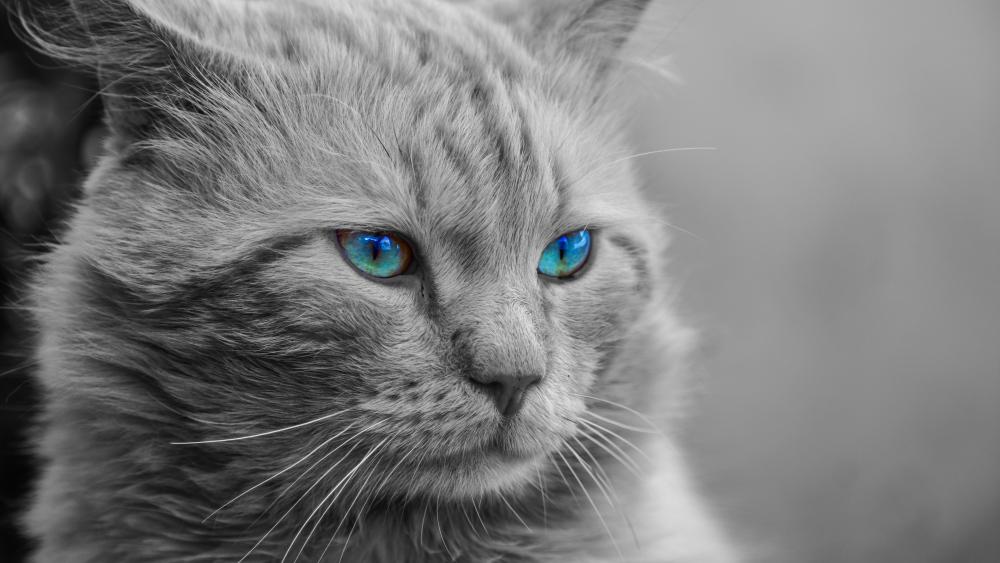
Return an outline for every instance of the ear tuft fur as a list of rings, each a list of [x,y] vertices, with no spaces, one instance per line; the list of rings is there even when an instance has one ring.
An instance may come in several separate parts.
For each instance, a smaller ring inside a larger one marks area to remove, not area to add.
[[[97,76],[109,123],[117,141],[128,143],[149,138],[155,129],[170,126],[170,116],[177,117],[179,109],[192,109],[192,86],[204,82],[214,58],[207,47],[142,9],[141,4],[127,0],[70,0],[71,11],[48,3],[39,4],[30,0],[12,0],[10,4],[20,32],[29,44],[48,56],[94,71]]]
[[[486,0],[486,10],[507,24],[530,43],[537,43],[544,49],[559,52],[569,52],[593,59],[602,71],[613,64],[619,51],[639,22],[650,0]]]

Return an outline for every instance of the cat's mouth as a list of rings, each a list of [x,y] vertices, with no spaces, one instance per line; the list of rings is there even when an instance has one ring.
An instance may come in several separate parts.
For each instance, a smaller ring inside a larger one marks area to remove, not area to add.
[[[421,449],[422,453],[411,456],[400,473],[406,475],[411,490],[421,490],[434,496],[444,498],[467,498],[490,494],[500,491],[515,492],[537,480],[538,472],[573,433],[574,427],[565,423],[564,417],[556,415],[539,404],[528,402],[524,409],[512,416],[484,416],[470,424],[452,428],[448,431],[437,435],[439,442],[430,437]]]
[[[561,405],[543,401],[530,402],[515,416],[502,417],[476,411],[459,423],[447,427],[435,426],[432,433],[424,434],[418,445],[403,441],[394,443],[391,454],[381,461],[395,489],[405,496],[426,495],[432,498],[459,500],[481,498],[497,494],[520,494],[537,483],[540,473],[550,462],[550,456],[556,455],[575,434],[576,428],[564,415],[553,412],[548,407],[565,412],[572,409],[573,405]]]
[[[482,461],[520,463],[529,462],[546,454],[542,449],[531,446],[514,424],[503,422],[484,441],[474,447],[441,456],[438,461],[441,465],[478,463]]]
[[[489,457],[498,457],[514,461],[526,461],[538,457],[541,453],[524,447],[524,444],[519,444],[516,436],[507,421],[506,419],[495,432],[491,436],[482,449],[482,454]]]
[[[472,474],[482,472],[491,473],[498,470],[509,471],[519,468],[533,467],[547,455],[548,451],[537,442],[525,436],[523,430],[511,423],[502,423],[481,441],[466,448],[445,452],[424,461],[424,467],[441,473]]]
[[[474,497],[500,490],[510,490],[519,488],[536,476],[536,469],[545,457],[541,452],[533,454],[523,450],[514,449],[498,443],[479,449],[442,455],[430,460],[426,460],[419,469],[420,474],[410,483],[431,492],[436,496],[451,498],[461,498]]]

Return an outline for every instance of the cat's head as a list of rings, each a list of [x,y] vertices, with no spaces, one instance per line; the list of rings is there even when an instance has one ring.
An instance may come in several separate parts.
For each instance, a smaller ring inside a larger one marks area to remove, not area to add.
[[[159,421],[150,431],[172,442],[238,438],[282,428],[271,435],[174,448],[204,448],[258,481],[297,460],[347,459],[334,474],[374,479],[401,493],[461,497],[523,487],[579,432],[594,400],[635,404],[645,380],[618,365],[645,351],[648,308],[655,306],[664,234],[639,196],[618,125],[612,83],[618,50],[646,2],[627,0],[454,4],[428,1],[270,2],[78,0],[79,30],[39,38],[52,52],[94,64],[100,73],[111,134],[107,154],[92,175],[68,241],[54,256],[41,300],[54,313],[42,316],[43,327],[63,327],[63,351],[92,367],[82,391],[120,411]]]

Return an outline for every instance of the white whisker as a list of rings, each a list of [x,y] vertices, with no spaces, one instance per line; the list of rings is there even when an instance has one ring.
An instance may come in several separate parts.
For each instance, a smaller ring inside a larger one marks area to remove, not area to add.
[[[230,442],[257,438],[285,432],[315,424],[353,410],[353,408],[350,408],[328,414],[309,421],[278,429],[268,431],[246,436],[218,439],[196,441],[178,442],[171,442],[171,445],[189,445]]]
[[[532,533],[532,530],[510,503],[506,499],[502,492],[498,492],[498,496],[503,503],[509,508],[514,515],[517,520],[522,524],[529,533]]]
[[[390,478],[396,471],[415,450],[409,450],[383,478],[382,482],[374,491],[370,491],[363,502],[359,514],[352,527],[345,541],[338,559],[338,563],[342,561],[353,533],[354,529],[358,522],[363,517],[367,505],[388,483]],[[330,538],[317,560],[321,562],[335,538],[343,522],[343,516],[341,521],[336,528]],[[394,440],[401,432],[398,432],[393,436]],[[359,494],[364,488],[364,483],[359,490]],[[372,471],[374,472],[376,465]],[[352,508],[354,503],[352,502]]]
[[[576,437],[572,438],[580,448],[587,456],[593,464],[592,469],[591,476],[601,489],[606,498],[621,516],[629,528],[635,544],[639,549],[639,543],[637,535],[630,519],[624,509],[609,476],[590,450]]]
[[[306,460],[319,450],[348,431],[355,423],[351,423],[340,432],[324,441],[293,463],[262,481],[242,492],[216,509],[202,520],[203,523],[210,519],[222,510],[246,495],[290,470]]]
[[[462,511],[464,517],[471,531],[477,532],[477,531],[468,513],[466,505],[464,503],[460,504]]]
[[[378,468],[377,464],[373,463],[368,472],[367,476],[359,488],[351,504],[341,516],[336,527],[332,533],[320,556],[317,560],[321,561],[332,541],[336,538],[341,526],[350,513],[350,511],[357,499],[364,490],[365,486]],[[335,504],[340,493],[338,492],[330,501],[325,503],[325,507],[315,521],[309,533],[303,541],[293,562],[296,563],[318,527]],[[346,549],[346,543],[350,538],[350,534],[345,542],[344,548]],[[346,489],[347,485],[346,482],[343,488]],[[360,463],[356,466],[360,469]],[[323,506],[323,501],[319,506]]]
[[[626,411],[636,416],[650,427],[651,430],[655,430],[662,435],[657,425],[642,413],[632,408],[620,403],[612,401],[608,399],[584,394],[574,393],[570,392],[571,395],[604,403],[609,405]]]
[[[620,509],[619,500],[613,489],[607,474],[589,450],[577,437],[571,438],[587,456],[593,464],[587,462],[580,458],[574,447],[572,453],[581,463],[590,476],[601,491],[610,505],[616,509]]]
[[[369,491],[357,516],[354,520],[346,538],[344,540],[340,555],[338,557],[338,563],[342,562],[354,532],[364,513],[364,508],[371,496],[371,491]],[[351,510],[357,501],[371,477],[374,475],[377,466],[373,466],[365,480],[360,486],[358,491],[347,510],[345,514],[350,514]],[[336,536],[343,522],[343,517],[331,536],[331,540]],[[328,542],[319,559],[320,561],[331,543]]]
[[[587,411],[583,414],[588,415],[623,429],[644,434],[653,434],[663,436],[662,432],[658,430],[653,430],[641,428],[619,422],[590,411]]]
[[[539,485],[543,516],[543,526],[546,530],[548,529],[547,522],[547,495],[544,478],[543,478],[540,467],[536,465],[536,473]]]
[[[483,528],[484,532],[487,533],[489,532],[489,528],[486,525],[482,517],[478,504],[478,498],[473,497],[473,504],[474,512]]]
[[[550,453],[549,458],[559,474],[563,482],[564,483],[576,502],[579,503],[579,499],[576,494],[571,484],[562,470],[559,465],[555,460]]]
[[[612,440],[601,432],[608,432],[614,437],[623,441],[633,449],[645,456],[645,453],[634,444],[613,432],[610,431],[593,422],[580,419],[580,423],[584,426],[583,430],[589,430],[593,431],[593,435],[584,431],[584,435],[592,439],[599,438],[619,455],[611,454],[619,461],[633,472],[634,475],[641,478],[642,471],[639,463]]]
[[[597,506],[589,492],[576,472],[560,451],[557,451],[557,453],[566,465],[583,492],[605,530],[615,549],[619,556],[620,560],[624,561],[623,555],[614,537],[601,512]],[[570,445],[566,443],[566,447],[576,456],[576,454]]]
[[[425,550],[424,543],[424,526],[426,519],[429,504],[426,500],[424,503],[424,508],[419,529],[419,533],[418,535],[421,549]]]
[[[651,461],[649,455],[641,448],[633,442],[615,432],[592,421],[588,421],[591,428],[602,434],[602,436],[609,438],[614,438],[620,441],[627,446],[644,457],[647,461]]]
[[[435,521],[436,521],[438,532],[438,536],[450,560],[454,560],[455,558],[447,541],[447,538],[441,526],[440,505],[440,499],[436,499]]]
[[[358,444],[354,444],[344,455],[321,475],[310,487],[306,489],[279,519],[273,524],[238,562],[244,561],[280,524],[294,509],[320,482],[352,453],[357,448]],[[359,436],[368,430],[382,424],[381,420],[361,430],[355,434],[338,447],[345,445]],[[331,455],[327,453],[320,461]]]
[[[695,146],[691,147],[679,147],[654,150],[637,153],[621,157],[596,167],[569,183],[576,184],[597,173],[612,167],[617,164],[638,158],[654,155],[678,152],[699,151],[716,151],[718,147],[710,147]],[[558,183],[564,183],[568,178],[563,176]]]
[[[328,501],[335,502],[340,493],[343,489],[347,482],[360,468],[383,444],[389,440],[389,437],[385,437],[379,444],[374,447],[343,477],[317,505],[306,518],[293,537],[280,562],[284,563],[288,557],[293,547],[309,522],[324,506]],[[319,519],[310,531],[310,535],[318,527]],[[304,541],[296,558],[300,555],[305,546]],[[328,475],[329,469],[324,475]]]

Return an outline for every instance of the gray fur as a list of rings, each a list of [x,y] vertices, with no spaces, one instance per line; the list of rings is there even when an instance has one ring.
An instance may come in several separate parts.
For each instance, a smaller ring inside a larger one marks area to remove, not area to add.
[[[693,490],[668,433],[683,395],[684,358],[693,338],[669,312],[662,259],[668,237],[639,194],[618,124],[617,103],[606,94],[617,51],[646,3],[632,0],[507,4],[377,0],[272,2],[76,0],[76,19],[57,28],[32,26],[35,41],[53,53],[100,69],[114,136],[66,232],[37,279],[34,295],[45,402],[38,452],[46,463],[26,525],[39,542],[35,561],[229,561],[322,560],[401,562],[444,561],[731,561],[735,559]],[[332,233],[341,228],[399,231],[413,242],[420,264],[415,274],[380,283],[360,276],[340,258]],[[538,278],[535,267],[543,246],[563,232],[587,226],[595,232],[595,253],[582,276],[559,284]],[[517,418],[505,422],[468,376],[493,370],[542,374]],[[667,437],[627,429],[647,424],[629,409],[649,413]],[[624,456],[635,456],[639,478],[625,469]],[[649,453],[644,462],[625,440]]]

